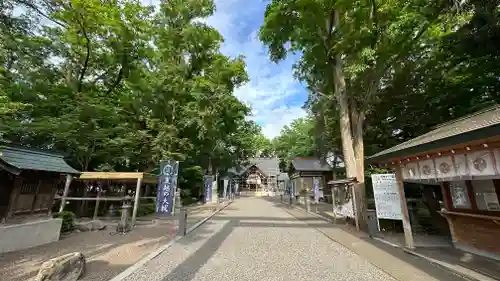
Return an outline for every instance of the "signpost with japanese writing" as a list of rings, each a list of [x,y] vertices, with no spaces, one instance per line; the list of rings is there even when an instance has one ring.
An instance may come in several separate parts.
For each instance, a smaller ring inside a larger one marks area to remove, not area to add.
[[[205,197],[205,203],[210,203],[212,200],[212,194],[213,180],[213,176],[209,175],[205,175],[207,176],[204,176],[204,185],[205,191],[204,189]]]
[[[158,186],[156,205],[156,212],[159,214],[173,214],[174,206],[174,201],[177,185],[178,170],[179,166],[179,162],[174,160],[165,160],[160,163],[160,174]]]
[[[401,205],[401,200],[397,183],[396,178],[394,174],[371,174],[374,196],[376,209],[377,219],[403,220]]]
[[[316,204],[319,200],[319,178],[317,177],[313,177],[313,191],[314,201]]]

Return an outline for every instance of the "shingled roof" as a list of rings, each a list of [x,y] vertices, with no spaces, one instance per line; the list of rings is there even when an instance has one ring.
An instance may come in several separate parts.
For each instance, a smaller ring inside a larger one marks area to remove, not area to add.
[[[293,160],[292,160],[291,164],[295,170],[300,171],[331,171],[332,167],[326,163],[321,162],[319,159],[310,157],[298,157]]]
[[[398,157],[402,157],[434,149],[438,149],[442,147],[451,146],[495,136],[500,135],[500,106],[498,105],[440,125],[433,130],[420,136],[390,148],[368,157],[369,162],[386,161]]]
[[[280,173],[279,164],[279,159],[275,158],[253,158],[248,160],[248,165],[234,168],[232,168],[227,172],[237,175],[241,175],[247,171],[250,167],[255,166],[266,176],[275,176],[279,174]]]
[[[23,170],[29,170],[55,172],[69,174],[79,174],[79,172],[67,164],[64,160],[63,155],[48,151],[31,148],[10,144],[2,143],[0,146],[0,166],[13,173],[18,174]]]

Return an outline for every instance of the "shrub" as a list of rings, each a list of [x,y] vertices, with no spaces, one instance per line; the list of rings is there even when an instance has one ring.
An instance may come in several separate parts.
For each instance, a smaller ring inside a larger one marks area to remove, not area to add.
[[[62,220],[61,232],[65,233],[68,232],[69,232],[75,229],[75,215],[73,212],[67,211],[62,211],[64,212],[59,212],[53,215],[53,218],[61,218]]]
[[[140,217],[140,216],[144,216],[155,213],[156,211],[156,207],[155,203],[148,203],[144,204],[140,204],[138,209],[137,212],[137,216]]]

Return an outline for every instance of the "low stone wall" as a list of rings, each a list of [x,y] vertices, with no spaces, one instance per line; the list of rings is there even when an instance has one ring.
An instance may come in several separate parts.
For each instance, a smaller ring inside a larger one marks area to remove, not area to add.
[[[28,222],[20,224],[4,226],[0,226],[0,253],[4,253],[33,247],[53,242],[58,241],[60,236],[60,231],[62,223],[62,219],[47,219],[38,221]]]

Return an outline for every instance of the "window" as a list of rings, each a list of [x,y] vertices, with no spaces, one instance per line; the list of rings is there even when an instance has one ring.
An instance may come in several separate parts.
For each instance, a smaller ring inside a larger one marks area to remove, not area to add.
[[[453,205],[454,208],[470,209],[471,207],[471,201],[468,194],[466,182],[464,181],[453,181],[449,183],[450,192]]]
[[[474,195],[478,210],[495,211],[500,211],[500,206],[493,180],[473,180],[472,183]]]

